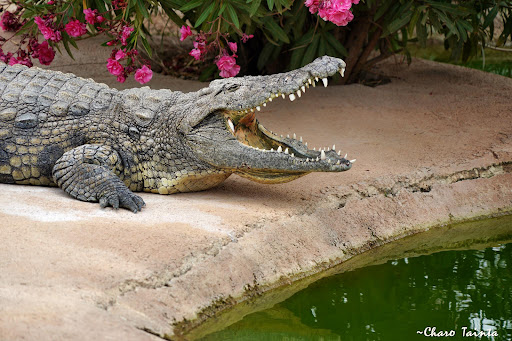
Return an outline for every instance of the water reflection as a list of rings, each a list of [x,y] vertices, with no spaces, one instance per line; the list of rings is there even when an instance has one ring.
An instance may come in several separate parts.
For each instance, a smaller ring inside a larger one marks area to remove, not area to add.
[[[395,260],[326,278],[316,282],[270,309],[251,314],[228,328],[205,337],[204,340],[424,340],[429,338],[416,333],[428,327],[435,327],[437,332],[455,330],[455,337],[444,337],[450,340],[512,340],[512,243],[479,250],[451,251],[440,252],[431,255]],[[499,336],[463,337],[463,327],[468,332],[485,332],[488,336],[494,332]]]

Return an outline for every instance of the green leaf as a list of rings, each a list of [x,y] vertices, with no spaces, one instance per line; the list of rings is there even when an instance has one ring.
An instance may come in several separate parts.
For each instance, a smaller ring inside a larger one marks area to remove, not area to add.
[[[137,0],[137,6],[140,12],[144,18],[149,18],[150,16],[150,15],[146,7],[146,3],[142,0]]]
[[[276,48],[275,45],[270,44],[266,44],[262,50],[259,56],[257,64],[257,68],[260,70],[264,70],[263,69],[268,62],[271,56],[274,49]]]
[[[249,13],[251,17],[255,15],[259,8],[261,3],[261,0],[253,0],[251,4],[250,11]]]
[[[451,33],[457,35],[460,39],[460,35],[459,32],[456,27],[453,21],[452,21],[442,12],[434,8],[433,10],[436,12],[442,22],[449,28],[450,32]]]
[[[223,3],[222,4],[222,5],[217,15],[220,16],[221,16],[225,9],[226,9],[227,3],[225,2]]]
[[[233,24],[238,28],[240,28],[240,26],[237,14],[235,10],[231,4],[227,4],[227,11],[229,14]]]
[[[141,41],[144,48],[150,58],[152,57],[152,50],[145,36],[143,35],[141,35]]]
[[[211,78],[217,69],[216,65],[214,64],[213,64],[204,69],[204,70],[199,77],[199,81],[203,81],[202,82],[206,81]]]
[[[212,2],[201,14],[195,23],[194,27],[196,28],[202,24],[208,17],[213,11],[215,6],[215,2]]]
[[[409,23],[412,14],[410,12],[405,15],[397,18],[388,25],[386,26],[384,31],[382,35],[382,37],[384,37],[390,34],[393,34]]]
[[[321,36],[317,34],[313,39],[312,43],[308,46],[305,52],[300,66],[303,66],[313,61],[317,54],[319,43],[321,39]]]
[[[180,9],[181,12],[186,12],[199,6],[203,4],[205,2],[202,0],[192,0],[182,7]]]
[[[62,41],[65,49],[69,56],[74,60],[75,60],[73,55],[70,49],[68,41],[70,39],[66,37]]]
[[[376,21],[384,15],[389,8],[394,2],[395,1],[390,0],[386,0],[385,3],[380,5],[377,10],[375,14],[374,19]]]
[[[324,35],[330,46],[332,46],[339,56],[347,56],[348,52],[339,40],[336,39],[331,33],[327,32]]]
[[[498,12],[499,8],[499,7],[497,4],[489,13],[486,17],[483,24],[483,29],[484,29],[490,26],[493,22]]]
[[[290,42],[288,37],[287,35],[281,27],[276,23],[272,17],[266,17],[264,21],[265,25],[266,28],[272,33],[274,37],[286,43]]]
[[[267,4],[270,11],[272,11],[274,6],[274,0],[267,0]]]
[[[162,7],[171,20],[179,26],[182,25],[186,25],[185,21],[176,14],[173,9],[165,6],[162,6]]]

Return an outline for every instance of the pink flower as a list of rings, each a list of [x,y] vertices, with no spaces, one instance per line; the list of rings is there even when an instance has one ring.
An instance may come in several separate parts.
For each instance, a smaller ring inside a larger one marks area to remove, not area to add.
[[[109,72],[113,75],[118,76],[124,73],[124,69],[123,67],[118,61],[111,58],[110,57],[107,61],[107,68]]]
[[[44,20],[40,17],[35,17],[34,20],[43,36],[46,40],[51,40],[55,42],[57,42],[61,40],[62,39],[60,31],[55,31],[51,28],[47,26]]]
[[[9,31],[14,32],[18,30],[22,25],[19,21],[17,17],[10,12],[6,11],[2,14],[0,22],[0,28],[5,31]]]
[[[230,56],[223,56],[217,60],[216,63],[217,66],[220,71],[220,73],[219,73],[221,77],[226,78],[233,77],[238,74],[240,70],[240,66],[236,65],[236,61],[234,57]]]
[[[69,36],[74,37],[79,37],[83,35],[87,32],[85,23],[82,23],[78,20],[72,20],[65,25],[65,30],[68,34]]]
[[[52,48],[48,43],[47,41],[42,42],[44,43],[39,44],[38,49],[38,58],[40,63],[44,65],[50,65],[53,60],[55,56],[55,52]]]
[[[124,83],[126,80],[126,76],[123,74],[117,76],[117,81],[121,83]]]
[[[13,55],[11,52],[9,52],[6,54],[5,55],[3,51],[0,47],[0,61],[2,61],[4,63],[8,63]]]
[[[124,59],[127,55],[125,51],[126,51],[126,49],[124,50],[118,50],[115,55],[115,60],[120,60]]]
[[[134,30],[134,28],[127,26],[126,25],[123,29],[121,36],[121,42],[123,46],[127,45],[127,40],[131,34]]]
[[[339,26],[345,26],[353,19],[353,15],[350,11],[352,4],[352,0],[326,0],[318,5],[318,14],[323,20],[330,21]]]
[[[97,16],[96,19],[97,22],[100,23],[104,21],[105,20],[104,17],[101,16]]]
[[[142,66],[142,67],[135,72],[135,77],[134,75],[135,80],[141,84],[144,84],[150,81],[151,79],[153,74],[152,70],[145,65]]]
[[[19,64],[29,66],[27,67],[32,67],[33,65],[29,57],[11,57],[8,64],[12,66],[13,65]]]
[[[250,34],[252,35],[248,35],[244,33],[243,32],[241,39],[243,43],[245,43],[250,39],[254,37],[254,35]]]
[[[317,13],[320,0],[306,0],[305,2],[305,6],[310,8],[309,9],[310,13],[312,14]]]
[[[98,12],[97,10],[93,10],[89,8],[85,9],[83,11],[84,15],[85,13],[85,18],[88,23],[92,25],[93,25],[97,22],[97,18],[96,17]]]
[[[193,34],[190,27],[188,26],[183,25],[180,30],[181,35],[180,40],[181,41],[185,40],[188,36],[192,36]]]
[[[189,53],[189,55],[193,57],[197,60],[200,60],[201,58],[201,54],[202,56],[201,50],[197,49],[192,49]]]
[[[235,53],[237,52],[237,43],[235,42],[228,42],[229,47],[232,52]]]
[[[54,3],[54,1],[52,0],[50,0],[47,2],[49,5],[53,5]]]

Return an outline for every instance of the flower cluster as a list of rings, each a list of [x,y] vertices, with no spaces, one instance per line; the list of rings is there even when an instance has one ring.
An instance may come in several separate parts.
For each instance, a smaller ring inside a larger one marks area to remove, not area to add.
[[[52,62],[55,56],[54,47],[60,42],[67,41],[84,36],[88,33],[87,24],[91,25],[90,29],[94,32],[106,33],[114,38],[106,43],[114,48],[111,56],[107,61],[107,70],[116,77],[119,82],[124,82],[129,74],[134,74],[135,80],[142,84],[147,83],[152,77],[152,72],[149,66],[149,62],[140,57],[137,50],[133,48],[135,38],[131,39],[134,29],[127,21],[120,19],[107,20],[105,13],[99,13],[97,9],[85,8],[83,12],[85,16],[84,22],[74,17],[62,19],[62,13],[68,12],[65,8],[58,11],[58,6],[67,3],[49,0],[45,3],[51,7],[49,13],[34,17],[34,22],[45,40],[40,44],[37,39],[38,35],[30,32],[22,35],[20,41],[16,43],[18,50],[13,53],[11,52],[4,53],[3,49],[5,42],[11,39],[0,38],[0,61],[11,65],[20,64],[32,66],[32,59],[38,59],[41,64],[48,65]],[[19,5],[14,13],[4,10],[0,18],[0,28],[5,31],[18,32],[28,21],[21,18],[25,9]],[[115,10],[125,8],[129,2],[125,0],[113,0],[112,5]]]
[[[137,49],[128,50],[126,48],[122,49],[114,49],[112,52],[110,57],[107,61],[107,69],[112,75],[117,76],[117,81],[121,83],[125,82],[128,75],[135,72],[135,80],[141,84],[145,84],[151,80],[153,74],[151,70],[147,65],[147,62],[138,69],[133,65],[140,59]],[[121,62],[125,62],[126,66],[122,66]]]
[[[313,14],[318,12],[318,14],[323,20],[332,22],[338,26],[345,26],[355,17],[350,10],[353,4],[358,4],[360,0],[306,0],[305,4],[309,9],[309,11]]]
[[[23,24],[20,20],[19,17],[14,14],[13,13],[5,10],[1,17],[0,22],[0,28],[5,31],[10,32],[15,32],[20,29]]]
[[[215,62],[219,71],[219,75],[224,78],[234,77],[240,72],[240,66],[236,64],[237,53],[238,47],[236,42],[231,42],[227,40],[227,35],[219,35],[212,41],[208,44],[208,37],[213,34],[201,32],[195,35],[189,26],[182,26],[180,30],[181,35],[180,38],[181,41],[185,40],[188,36],[195,36],[195,40],[193,43],[194,48],[188,54],[198,60],[203,60],[210,51],[218,49],[219,53],[215,59]],[[244,33],[242,36],[242,42],[247,42],[254,35],[248,35]],[[227,48],[223,47],[220,41],[220,37],[224,38]]]

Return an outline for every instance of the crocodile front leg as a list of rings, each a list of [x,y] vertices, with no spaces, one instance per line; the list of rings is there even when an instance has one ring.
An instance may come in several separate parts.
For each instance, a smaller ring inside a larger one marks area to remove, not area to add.
[[[109,146],[93,144],[87,144],[75,148],[64,153],[61,158],[57,160],[52,172],[53,177],[56,184],[73,197],[83,201],[95,202],[99,202],[101,207],[111,206],[117,209],[120,207],[126,208],[135,213],[141,210],[145,203],[139,196],[130,191],[117,174],[123,173],[123,163],[117,152]]]

